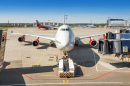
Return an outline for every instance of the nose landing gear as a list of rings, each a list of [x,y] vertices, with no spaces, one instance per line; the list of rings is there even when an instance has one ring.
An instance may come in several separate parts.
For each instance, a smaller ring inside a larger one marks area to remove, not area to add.
[[[67,51],[63,51],[64,56],[62,57],[67,58],[68,58],[68,54]]]
[[[79,41],[75,41],[75,46],[78,46],[79,45]]]
[[[63,55],[63,59],[60,59],[59,62],[59,76],[62,77],[66,78],[73,77],[74,77],[75,71],[75,69],[74,64],[72,59],[68,58],[68,54],[67,51],[63,51],[64,57]]]

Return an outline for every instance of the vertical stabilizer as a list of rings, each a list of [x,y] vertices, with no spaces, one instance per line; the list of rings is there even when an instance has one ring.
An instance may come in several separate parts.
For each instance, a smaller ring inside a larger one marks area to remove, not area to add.
[[[39,22],[40,21],[36,20],[37,26],[38,28],[40,26]]]

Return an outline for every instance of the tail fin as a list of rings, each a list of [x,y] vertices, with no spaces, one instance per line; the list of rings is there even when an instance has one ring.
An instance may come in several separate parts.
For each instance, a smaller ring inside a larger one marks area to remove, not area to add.
[[[38,28],[40,26],[39,22],[40,21],[36,20],[37,26]]]

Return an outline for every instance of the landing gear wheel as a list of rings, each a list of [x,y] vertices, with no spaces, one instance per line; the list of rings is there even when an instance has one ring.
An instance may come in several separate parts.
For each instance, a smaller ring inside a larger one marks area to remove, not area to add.
[[[75,42],[75,46],[78,46],[80,44],[76,44]]]
[[[54,46],[54,44],[50,44],[49,46]]]
[[[63,51],[64,56],[62,57],[67,58],[68,58],[68,54],[67,51]]]
[[[51,41],[49,46],[54,46],[54,42],[52,41]]]
[[[3,68],[4,62],[0,65],[0,72],[1,72]]]
[[[79,42],[77,41],[75,41],[75,46],[78,46],[79,44]]]

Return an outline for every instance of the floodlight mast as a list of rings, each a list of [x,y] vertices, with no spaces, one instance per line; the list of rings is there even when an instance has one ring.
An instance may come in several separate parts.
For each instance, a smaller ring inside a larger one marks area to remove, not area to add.
[[[64,15],[64,20],[63,25],[65,25],[65,12]]]
[[[66,26],[67,24],[67,16],[69,15],[65,15],[66,17]]]
[[[67,23],[67,16],[68,16],[67,14],[66,16],[64,12],[64,20],[63,25],[66,25]],[[65,23],[65,21],[66,21],[66,22]]]

